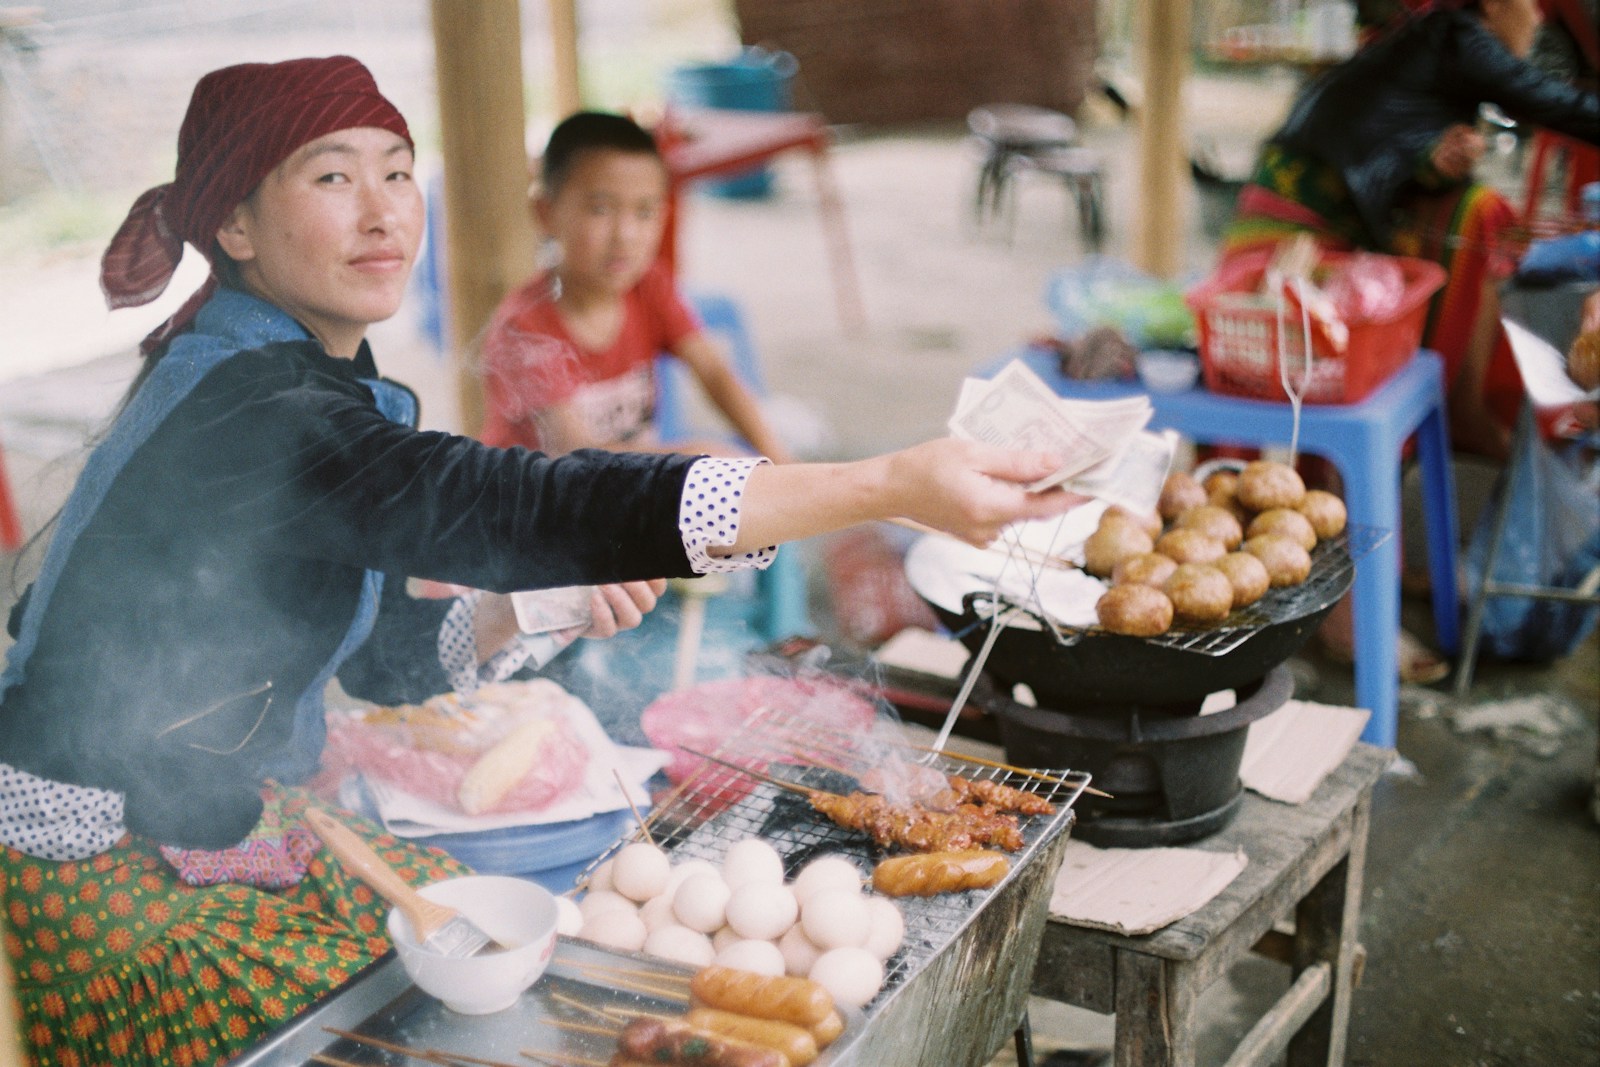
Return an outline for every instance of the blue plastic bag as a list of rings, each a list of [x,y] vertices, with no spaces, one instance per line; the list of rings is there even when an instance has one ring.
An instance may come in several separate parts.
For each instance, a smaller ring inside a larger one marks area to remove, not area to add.
[[[1517,266],[1517,280],[1533,284],[1551,285],[1572,281],[1600,281],[1600,230],[1588,230],[1581,232],[1532,242]]]
[[[1576,442],[1558,449],[1542,441],[1525,418],[1518,429],[1530,439],[1502,476],[1493,499],[1474,530],[1467,551],[1468,597],[1475,598],[1485,567],[1497,504],[1505,492],[1511,492],[1510,510],[1492,578],[1499,582],[1576,589],[1600,564],[1600,470],[1589,451]],[[1569,654],[1586,638],[1600,617],[1600,606],[1499,595],[1486,599],[1481,632],[1482,648],[1502,659],[1548,661]]]

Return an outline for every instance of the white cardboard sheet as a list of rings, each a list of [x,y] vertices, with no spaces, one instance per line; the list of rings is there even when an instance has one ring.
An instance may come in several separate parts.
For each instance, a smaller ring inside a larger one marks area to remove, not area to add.
[[[1364,709],[1289,699],[1282,708],[1250,725],[1240,772],[1243,785],[1266,798],[1297,805],[1308,799],[1323,779],[1345,759],[1364,728],[1371,713]]]
[[[1056,880],[1050,903],[1050,916],[1070,923],[1131,936],[1151,933],[1199,909],[1229,885],[1248,865],[1244,851],[1220,852],[1194,848],[1100,848],[1072,839],[1066,846],[1065,859]]]

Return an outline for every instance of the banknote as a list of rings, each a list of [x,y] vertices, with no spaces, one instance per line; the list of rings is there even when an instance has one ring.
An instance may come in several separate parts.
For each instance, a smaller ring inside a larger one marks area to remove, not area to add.
[[[1178,444],[1178,436],[1174,430],[1160,432],[1142,431],[1135,434],[1117,454],[1061,483],[1062,489],[1124,507],[1135,514],[1146,515],[1155,511]]]
[[[958,436],[1014,450],[1044,451],[1063,458],[1064,466],[1029,489],[1046,489],[1110,456],[1113,443],[1097,438],[1060,409],[1060,399],[1025,365],[1015,360],[993,378],[986,389],[951,421],[950,429]]]
[[[1010,448],[1048,451],[1066,460],[1058,470],[1026,487],[1032,492],[1062,486],[1074,492],[1132,506],[1142,513],[1153,510],[1175,448],[1175,436],[1143,432],[1154,411],[1147,396],[1137,395],[1101,401],[1060,397],[1021,361],[1012,361],[991,380],[969,378],[963,382],[949,427],[953,435]]]

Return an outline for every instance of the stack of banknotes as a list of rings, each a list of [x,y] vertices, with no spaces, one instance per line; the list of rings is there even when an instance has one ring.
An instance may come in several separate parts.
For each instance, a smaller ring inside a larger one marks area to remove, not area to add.
[[[1062,398],[1020,360],[1013,360],[991,379],[965,379],[948,426],[954,436],[1008,448],[1049,452],[1064,459],[1063,465],[1050,475],[1029,486],[1030,492],[1057,488],[1106,501],[1142,515],[1155,510],[1178,443],[1177,433],[1169,430],[1158,433],[1146,429],[1153,412],[1149,398],[1142,394],[1102,401]]]

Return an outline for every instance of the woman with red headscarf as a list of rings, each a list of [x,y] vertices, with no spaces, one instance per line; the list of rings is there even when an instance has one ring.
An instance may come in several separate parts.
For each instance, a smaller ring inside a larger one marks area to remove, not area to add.
[[[61,512],[37,578],[15,610],[0,698],[0,865],[24,1033],[36,1064],[224,1062],[385,952],[381,902],[322,857],[295,817],[310,799],[289,786],[316,770],[324,741],[322,691],[335,676],[355,696],[404,703],[508,672],[526,660],[498,595],[423,602],[404,595],[406,576],[497,591],[613,582],[598,628],[632,624],[652,605],[661,578],[765,565],[778,542],[899,514],[985,544],[1010,520],[1061,513],[1073,500],[1022,488],[1058,465],[1053,458],[946,440],[855,463],[775,467],[760,460],[582,452],[558,459],[413,428],[415,397],[377,374],[364,331],[397,310],[420,240],[422,217],[406,124],[355,59],[336,57],[227,67],[198,82],[180,133],[176,180],[141,196],[104,255],[102,281],[112,307],[148,302],[163,290],[187,241],[213,264],[209,283],[146,342],[146,367]],[[387,859],[414,882],[460,873],[448,857],[373,834]]]

